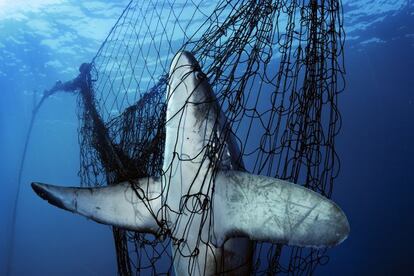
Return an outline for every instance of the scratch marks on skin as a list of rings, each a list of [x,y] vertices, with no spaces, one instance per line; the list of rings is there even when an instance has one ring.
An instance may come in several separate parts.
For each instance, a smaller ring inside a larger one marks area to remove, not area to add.
[[[298,185],[277,179],[235,171],[222,172],[221,180],[228,182],[221,190],[226,212],[225,220],[232,220],[231,226],[224,230],[227,236],[237,233],[248,235],[252,239],[272,241],[301,246],[311,245],[317,247],[319,241],[323,244],[335,244],[334,240],[330,243],[335,227],[336,215],[335,205],[325,198]]]
[[[58,207],[81,214],[98,222],[136,231],[156,234],[161,232],[172,237],[172,249],[176,252],[173,263],[178,274],[203,273],[210,275],[220,273],[229,268],[239,268],[239,274],[247,274],[250,269],[251,244],[248,238],[258,241],[269,241],[295,245],[316,247],[336,244],[344,239],[349,231],[347,220],[342,211],[330,201],[311,191],[297,185],[273,178],[251,174],[241,171],[228,171],[228,169],[244,170],[242,158],[234,135],[205,75],[201,71],[195,58],[189,52],[182,52],[175,57],[170,69],[167,100],[165,145],[163,163],[163,177],[158,179],[146,178],[98,189],[61,188],[33,183],[32,187],[40,196]],[[224,261],[212,258],[223,253]],[[218,261],[224,266],[219,268]],[[215,222],[210,224],[204,222]]]

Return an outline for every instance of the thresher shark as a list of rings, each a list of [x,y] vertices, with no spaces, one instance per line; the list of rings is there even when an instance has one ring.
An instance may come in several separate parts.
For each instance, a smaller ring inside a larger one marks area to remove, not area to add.
[[[196,60],[191,53],[183,51],[176,54],[170,68],[167,98],[166,135],[162,177],[143,178],[136,180],[134,186],[129,181],[110,186],[92,188],[64,187],[32,182],[33,190],[41,197],[57,207],[82,215],[97,222],[143,233],[160,233],[160,227],[168,228],[172,240],[177,241],[185,239],[185,243],[172,242],[172,252],[181,251],[174,255],[174,267],[176,275],[210,275],[223,274],[248,275],[251,270],[251,259],[253,250],[252,241],[264,241],[295,246],[319,248],[335,246],[343,241],[349,235],[350,227],[344,212],[332,201],[302,186],[279,179],[248,173],[240,159],[240,153],[234,134],[230,131],[225,135],[219,135],[226,127],[226,117],[223,113],[208,81]],[[199,193],[209,195],[208,207],[204,206],[204,212],[185,212],[181,206],[183,195]],[[224,151],[218,162],[206,153],[208,149],[207,145],[213,136],[219,136],[224,147]],[[189,258],[190,254],[195,259],[190,267]],[[163,213],[158,211],[164,206],[168,206]],[[144,194],[152,199],[146,201]],[[215,223],[202,223],[206,221]]]

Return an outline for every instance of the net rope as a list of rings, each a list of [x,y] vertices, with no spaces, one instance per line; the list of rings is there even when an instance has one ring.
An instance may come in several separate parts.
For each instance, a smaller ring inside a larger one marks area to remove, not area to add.
[[[301,1],[267,0],[222,0],[218,1],[178,0],[148,0],[129,3],[90,64],[84,64],[81,68],[78,103],[80,124],[79,135],[81,162],[79,173],[83,186],[104,186],[126,181],[136,184],[136,179],[148,176],[164,176],[162,168],[164,152],[166,105],[165,97],[168,86],[168,72],[173,56],[183,49],[193,53],[207,76],[220,106],[228,120],[227,129],[235,134],[241,153],[239,157],[248,172],[284,179],[307,187],[329,198],[332,194],[334,181],[339,172],[340,164],[335,148],[335,139],[341,127],[341,119],[338,107],[338,95],[345,87],[343,54],[344,42],[343,18],[341,1],[305,0]],[[180,255],[188,260],[188,269],[191,273],[198,253],[186,255],[185,250],[172,250],[171,243],[182,249],[186,244],[186,236],[176,238],[165,213],[170,207],[165,199],[161,210],[151,210],[150,203],[153,199],[137,185],[133,186],[159,223],[161,231],[155,235],[113,228],[119,275],[174,275],[173,259]],[[253,275],[266,275],[280,273],[291,275],[311,275],[319,265],[326,264],[329,258],[326,251],[259,242],[254,242]],[[214,206],[208,205],[214,194],[206,194],[201,191],[182,196],[180,213],[201,214],[211,212]],[[224,151],[221,137],[210,137],[205,154],[213,163],[218,163]],[[205,219],[200,227],[212,227],[213,221]],[[168,197],[168,191],[163,190],[163,196]]]

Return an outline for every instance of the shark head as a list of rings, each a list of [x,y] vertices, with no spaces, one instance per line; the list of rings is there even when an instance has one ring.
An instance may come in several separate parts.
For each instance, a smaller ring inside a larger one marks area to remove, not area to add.
[[[167,97],[167,124],[170,119],[185,109],[190,115],[184,119],[187,122],[192,122],[194,118],[200,122],[208,118],[214,121],[219,120],[220,114],[215,96],[208,81],[207,76],[203,73],[199,64],[191,53],[184,51],[177,53],[172,62],[169,73],[169,81]]]
[[[170,96],[176,92],[181,83],[185,82],[188,87],[184,90],[180,90],[179,96],[185,99],[186,97],[188,98],[193,91],[205,80],[205,75],[202,71],[200,66],[198,62],[191,53],[186,51],[183,51],[176,54],[171,64],[169,72],[170,80],[169,87],[170,85],[168,96]]]
[[[210,275],[238,267],[238,274],[248,274],[250,269],[251,240],[317,248],[334,246],[342,242],[348,236],[350,229],[348,221],[343,211],[332,201],[314,192],[299,185],[274,178],[247,173],[240,159],[240,152],[230,130],[230,135],[222,135],[223,131],[229,128],[206,76],[194,56],[188,52],[179,52],[174,58],[170,67],[167,99],[166,134],[164,155],[163,174],[161,178],[141,178],[132,183],[126,182],[111,186],[96,188],[69,188],[37,183],[32,184],[33,189],[39,196],[55,206],[82,215],[98,222],[140,232],[155,233],[160,232],[161,220],[155,216],[164,206],[168,206],[166,216],[162,221],[168,221],[172,240],[178,241],[186,240],[184,246],[179,244],[173,245],[173,251],[180,251],[181,255],[174,258],[174,265],[178,275],[195,274],[201,270]],[[183,200],[199,194],[206,196],[208,207],[201,211],[186,212],[183,208]],[[209,145],[214,137],[221,137],[218,141],[224,144],[224,153],[218,161],[217,172],[213,174],[211,170],[211,164],[217,161],[208,154]],[[190,269],[187,255],[193,255],[197,251],[195,267]],[[212,224],[202,223],[207,219],[212,219]],[[215,256],[222,256],[224,261],[217,261]]]

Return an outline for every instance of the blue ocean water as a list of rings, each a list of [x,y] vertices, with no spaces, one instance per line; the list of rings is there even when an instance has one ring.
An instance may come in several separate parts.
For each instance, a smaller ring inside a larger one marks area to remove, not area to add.
[[[329,251],[330,262],[316,271],[318,275],[382,275],[407,273],[411,270],[412,252],[414,246],[411,199],[414,192],[414,150],[412,146],[414,139],[414,77],[414,10],[412,1],[343,1],[345,13],[345,28],[347,35],[345,59],[347,89],[340,95],[340,107],[343,118],[343,128],[336,142],[342,165],[340,177],[336,182],[333,198],[347,213],[351,226],[351,235],[343,244]],[[40,95],[57,80],[67,80],[76,76],[78,65],[91,59],[128,1],[92,1],[88,2],[63,0],[29,1],[18,0],[12,2],[0,0],[0,152],[2,157],[0,172],[3,190],[0,194],[0,276],[5,273],[13,197],[16,191],[17,173],[33,105],[34,94]],[[79,150],[77,135],[76,98],[72,95],[58,94],[46,102],[40,111],[30,141],[19,201],[11,275],[116,275],[116,266],[111,229],[49,206],[32,192],[29,183],[34,180],[65,185],[78,184]]]

